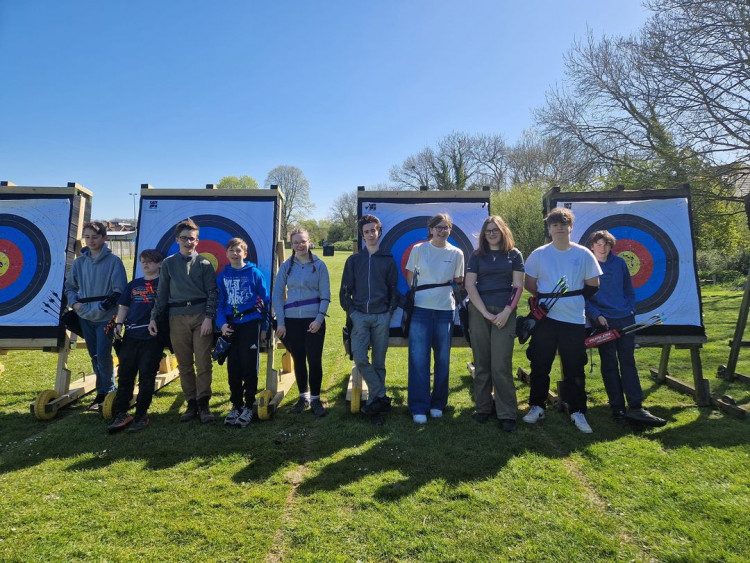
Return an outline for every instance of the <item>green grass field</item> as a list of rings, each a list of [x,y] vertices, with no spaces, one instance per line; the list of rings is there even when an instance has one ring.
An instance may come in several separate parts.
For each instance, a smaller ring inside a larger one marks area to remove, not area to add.
[[[588,381],[592,435],[579,434],[563,414],[549,410],[546,421],[533,428],[519,422],[519,432],[504,435],[496,424],[479,425],[473,421],[472,382],[465,366],[471,357],[468,348],[453,349],[451,394],[445,418],[420,426],[413,424],[406,409],[406,349],[396,347],[388,353],[389,385],[395,408],[379,428],[350,413],[344,395],[351,366],[340,345],[343,314],[334,297],[326,340],[324,391],[331,413],[323,419],[288,413],[296,395],[294,389],[272,421],[255,422],[245,429],[178,423],[178,414],[184,405],[178,381],[157,393],[151,411],[152,427],[139,434],[107,435],[102,417],[72,404],[50,422],[37,421],[27,409],[37,392],[53,386],[56,356],[39,352],[11,352],[0,358],[6,369],[0,375],[0,561],[184,561],[201,559],[208,561],[747,561],[750,557],[750,455],[748,423],[711,409],[697,408],[691,398],[654,384],[646,372],[658,364],[658,349],[637,351],[648,409],[670,421],[666,427],[636,434],[611,422],[596,357]],[[745,408],[750,402],[750,387],[717,379],[716,368],[727,360],[742,291],[712,287],[704,291],[704,312],[709,341],[700,354],[714,394],[730,394]],[[213,410],[222,417],[229,409],[225,368],[215,367]],[[690,358],[687,350],[674,350],[670,367],[671,374],[690,383]],[[69,363],[74,374],[91,370],[85,350],[75,350]],[[338,287],[345,254],[327,259],[334,289]],[[514,366],[526,367],[525,348],[517,345]],[[738,371],[750,374],[750,353],[744,351]],[[529,390],[518,382],[519,400],[524,411]]]

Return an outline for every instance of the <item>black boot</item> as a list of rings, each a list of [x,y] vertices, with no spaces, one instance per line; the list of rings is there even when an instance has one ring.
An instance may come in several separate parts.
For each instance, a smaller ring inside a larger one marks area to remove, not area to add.
[[[213,423],[215,420],[215,416],[210,412],[209,407],[209,401],[210,397],[203,397],[198,400],[198,407],[199,411],[200,419],[202,423]]]
[[[187,403],[187,407],[185,413],[182,414],[180,418],[180,422],[190,422],[198,416],[198,402],[194,399],[190,399]]]

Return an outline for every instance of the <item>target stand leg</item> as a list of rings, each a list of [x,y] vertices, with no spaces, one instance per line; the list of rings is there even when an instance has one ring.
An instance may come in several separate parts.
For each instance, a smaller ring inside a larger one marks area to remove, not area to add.
[[[524,382],[525,384],[530,385],[530,373],[523,368],[519,367],[516,373],[516,378],[520,381]],[[547,403],[551,406],[558,408],[561,401],[557,394],[550,390],[549,389],[547,397]]]
[[[366,402],[369,396],[369,392],[367,385],[355,364],[352,368],[347,388],[346,396],[346,400],[350,402],[350,411],[353,415],[359,413],[362,405]]]
[[[266,389],[259,393],[257,397],[257,408],[259,420],[270,420],[285,396],[295,382],[294,365],[290,353],[285,352],[282,357],[282,366],[281,370],[274,369],[274,352],[277,347],[284,348],[274,343],[268,350],[266,377]]]

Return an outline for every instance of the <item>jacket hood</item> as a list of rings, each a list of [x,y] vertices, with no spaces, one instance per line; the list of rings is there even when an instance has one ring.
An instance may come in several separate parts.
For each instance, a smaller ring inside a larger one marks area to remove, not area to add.
[[[113,254],[111,250],[105,242],[97,258],[92,258],[90,248],[86,247],[83,247],[80,252],[81,256],[85,257],[95,263],[105,259],[108,255]]]
[[[233,272],[237,272],[237,273],[249,270],[257,267],[255,263],[250,262],[246,262],[242,268],[237,269],[233,268],[231,264],[227,264],[223,271],[226,275]]]

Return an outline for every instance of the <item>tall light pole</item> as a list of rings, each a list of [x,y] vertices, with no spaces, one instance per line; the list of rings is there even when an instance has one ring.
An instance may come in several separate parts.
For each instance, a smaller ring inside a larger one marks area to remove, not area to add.
[[[133,197],[133,201],[134,219],[134,228],[137,224],[138,219],[136,205],[137,207],[137,199],[136,199],[138,195],[137,193],[129,193],[129,195]]]

